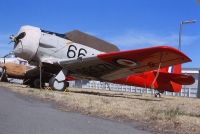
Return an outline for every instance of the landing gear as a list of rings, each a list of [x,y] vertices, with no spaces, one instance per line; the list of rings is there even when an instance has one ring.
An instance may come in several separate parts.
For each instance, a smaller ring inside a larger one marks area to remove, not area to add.
[[[29,87],[38,88],[43,88],[45,85],[45,83],[49,83],[49,86],[52,90],[63,91],[68,87],[69,87],[69,82],[68,82],[64,79],[66,79],[65,75],[66,77],[67,71],[65,70],[60,70],[60,72],[56,75],[55,75],[51,73],[46,72],[40,68],[40,73],[36,74],[35,76],[31,78],[29,77],[28,79],[24,79],[24,84],[31,86]]]
[[[157,99],[157,97],[161,98],[161,94],[165,92],[164,91],[160,91],[154,94],[156,95],[154,95]]]
[[[59,91],[65,91],[66,88],[69,87],[69,82],[65,81],[66,80],[62,81],[58,81],[55,77],[52,77],[49,82],[49,87],[50,85],[51,89]]]
[[[40,88],[40,79],[38,78],[31,78],[33,79],[28,79],[24,80],[23,84],[28,85],[32,88]],[[42,87],[44,87],[45,83],[43,81],[42,83]]]
[[[37,78],[33,80],[33,84],[34,88],[40,88],[40,80],[41,79]],[[44,83],[42,83],[42,87],[44,87]]]
[[[159,91],[157,94],[156,92],[154,96],[157,98],[157,97],[161,98],[161,93]]]
[[[65,69],[61,70],[60,71],[57,75],[52,77],[49,82],[49,87],[50,85],[51,89],[59,91],[64,91],[69,85],[69,83],[64,79],[66,79],[67,71],[68,70],[63,70]]]

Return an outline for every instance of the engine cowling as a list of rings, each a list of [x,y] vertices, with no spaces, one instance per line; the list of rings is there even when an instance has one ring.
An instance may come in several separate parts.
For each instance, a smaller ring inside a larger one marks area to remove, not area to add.
[[[17,36],[24,32],[25,33],[23,37],[24,38],[21,38],[17,41],[16,42],[14,47],[14,51],[13,51],[16,56],[24,59],[29,61],[33,59],[37,52],[38,46],[39,48],[39,43],[41,35],[41,31],[40,28],[35,27],[31,26],[22,26],[19,31],[16,37],[17,39]]]

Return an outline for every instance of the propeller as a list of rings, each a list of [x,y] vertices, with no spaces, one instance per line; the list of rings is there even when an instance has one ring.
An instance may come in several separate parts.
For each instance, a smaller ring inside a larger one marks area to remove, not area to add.
[[[17,36],[16,37],[13,35],[10,36],[11,42],[9,43],[13,42],[17,44],[17,43],[27,35],[25,34],[27,33],[23,32],[21,33]]]

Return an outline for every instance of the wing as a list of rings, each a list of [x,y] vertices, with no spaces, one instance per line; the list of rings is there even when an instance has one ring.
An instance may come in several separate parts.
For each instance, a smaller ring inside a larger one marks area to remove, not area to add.
[[[59,64],[64,68],[68,70],[71,74],[77,77],[89,79],[105,80],[110,81],[125,77],[131,74],[136,74],[140,73],[155,70],[159,68],[159,64],[161,68],[177,64],[179,64],[191,61],[191,59],[189,58],[184,54],[178,50],[171,47],[165,46],[157,46],[159,47],[154,47],[135,50],[124,51],[107,53],[98,55],[93,57],[85,58],[80,58],[76,60],[61,60],[57,63]]]

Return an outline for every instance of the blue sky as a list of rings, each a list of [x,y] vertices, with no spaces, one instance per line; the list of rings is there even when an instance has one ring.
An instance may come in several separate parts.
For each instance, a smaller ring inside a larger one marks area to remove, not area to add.
[[[200,13],[200,3],[196,0],[122,0],[50,0],[1,0],[0,5],[0,57],[7,53],[12,49],[12,45],[8,44],[10,35],[17,33],[21,25],[31,25],[40,27],[44,29],[61,33],[76,29],[92,34],[115,44],[122,50],[135,49],[159,45],[168,45],[177,47],[178,43],[178,34],[180,21],[193,19],[197,20],[197,23],[184,25],[183,30],[182,51],[192,58],[193,62],[184,64],[184,67],[200,67]]]

